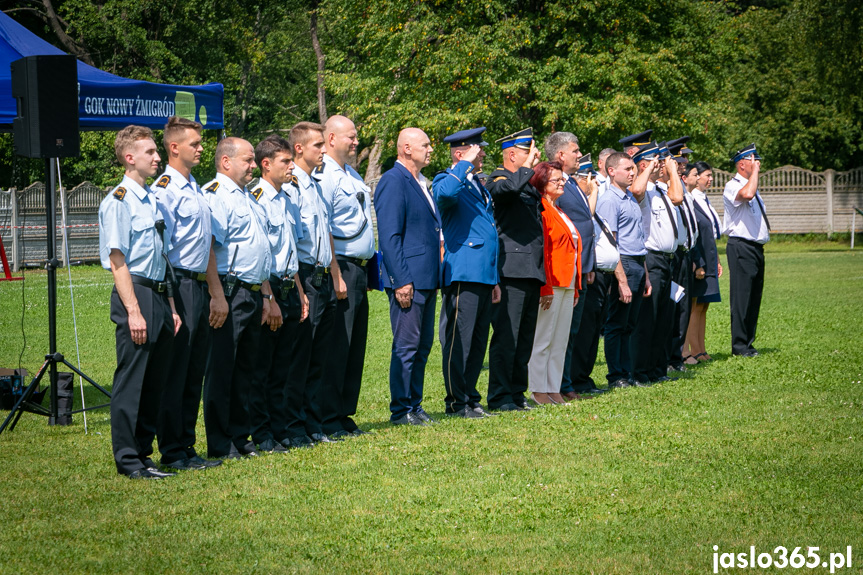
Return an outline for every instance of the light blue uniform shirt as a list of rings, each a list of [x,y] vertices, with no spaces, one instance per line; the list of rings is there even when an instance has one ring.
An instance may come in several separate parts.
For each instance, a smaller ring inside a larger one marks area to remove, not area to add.
[[[281,279],[286,275],[292,277],[298,270],[298,265],[296,241],[291,229],[293,225],[288,214],[288,208],[289,200],[283,192],[275,189],[269,182],[261,178],[257,186],[249,192],[254,201],[253,205],[267,233],[272,256],[270,268],[271,273]]]
[[[375,250],[374,234],[372,226],[371,207],[372,203],[371,190],[364,182],[359,174],[348,164],[344,169],[332,158],[325,154],[323,165],[314,171],[313,176],[320,184],[323,198],[332,216],[331,230],[337,255],[363,259],[371,258]],[[362,196],[363,202],[358,201]]]
[[[608,224],[610,230],[617,233],[618,248],[621,255],[637,256],[646,255],[645,239],[641,211],[638,203],[630,191],[622,191],[615,185],[609,184],[606,192],[597,202],[596,211]]]
[[[253,200],[248,194],[226,175],[218,172],[216,178],[204,186],[204,194],[212,212],[212,225],[215,242],[215,255],[219,274],[224,275],[230,270],[235,251],[237,255],[233,269],[239,280],[253,284],[260,284],[269,277],[271,260],[270,247],[266,232],[261,224],[253,206]]]
[[[304,264],[329,266],[332,260],[332,253],[330,245],[330,236],[332,215],[322,197],[320,186],[316,180],[308,175],[302,169],[298,168],[293,171],[297,179],[297,203],[300,210],[302,234],[297,246],[300,262]]]
[[[188,180],[172,167],[167,165],[165,172],[158,178],[153,188],[168,227],[173,229],[168,257],[173,267],[200,273],[205,273],[209,262],[209,255],[212,239],[211,210],[193,176]]]
[[[104,268],[110,270],[110,253],[113,248],[124,254],[127,267],[131,274],[157,281],[164,281],[166,265],[162,254],[164,249],[164,238],[159,235],[155,228],[155,221],[163,218],[158,208],[156,196],[147,186],[142,187],[126,175],[120,184],[102,200],[99,209],[99,231],[100,261]],[[166,237],[170,237],[170,228],[166,228]]]

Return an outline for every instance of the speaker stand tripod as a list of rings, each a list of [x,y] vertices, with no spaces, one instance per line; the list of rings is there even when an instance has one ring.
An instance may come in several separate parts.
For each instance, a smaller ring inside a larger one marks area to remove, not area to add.
[[[60,263],[56,258],[55,250],[56,230],[56,158],[45,159],[46,181],[45,193],[47,238],[46,268],[48,281],[48,303],[49,349],[44,362],[3,423],[0,427],[0,434],[9,426],[10,431],[14,429],[23,412],[27,411],[48,417],[50,426],[56,424],[59,415],[58,396],[58,364],[63,364],[110,399],[112,394],[67,361],[61,353],[57,352],[56,339],[56,306],[57,302],[56,283],[56,268]],[[30,400],[46,373],[49,375],[50,387],[50,409]],[[72,411],[68,415],[109,406],[108,403]]]

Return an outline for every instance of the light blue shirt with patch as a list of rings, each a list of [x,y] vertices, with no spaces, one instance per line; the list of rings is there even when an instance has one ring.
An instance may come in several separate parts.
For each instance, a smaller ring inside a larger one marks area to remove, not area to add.
[[[297,202],[300,211],[302,234],[297,247],[300,262],[304,264],[329,266],[332,260],[332,252],[330,244],[330,238],[332,214],[323,198],[319,183],[299,168],[295,168],[294,173],[297,179]]]
[[[111,270],[110,257],[111,250],[116,249],[124,255],[127,268],[131,274],[157,281],[164,281],[166,265],[163,255],[166,237],[170,237],[171,229],[166,226],[165,236],[161,236],[156,231],[155,222],[163,217],[158,207],[155,194],[146,186],[142,187],[126,175],[121,183],[102,200],[98,211],[100,259],[102,266],[106,269]]]
[[[296,244],[296,238],[292,230],[293,226],[292,218],[288,213],[289,200],[283,191],[277,190],[268,182],[262,178],[257,185],[249,193],[254,201],[253,205],[267,233],[271,251],[271,262],[270,269],[271,273],[280,279],[286,276],[292,277],[298,270],[298,264]]]
[[[616,232],[619,251],[621,255],[638,256],[647,254],[641,210],[637,201],[629,190],[623,191],[613,184],[609,184],[605,193],[597,201],[596,211],[607,223],[612,232]]]
[[[171,166],[167,166],[164,173],[156,179],[153,189],[163,213],[166,223],[173,231],[171,238],[172,247],[168,253],[168,257],[173,267],[200,273],[205,273],[209,262],[209,255],[212,239],[211,211],[202,191],[192,175],[188,180]]]
[[[375,251],[375,245],[371,211],[372,201],[370,188],[365,184],[361,177],[351,166],[347,165],[343,168],[332,158],[325,154],[323,163],[312,175],[320,184],[323,199],[332,215],[332,223],[331,228],[337,255],[363,259],[370,259]]]

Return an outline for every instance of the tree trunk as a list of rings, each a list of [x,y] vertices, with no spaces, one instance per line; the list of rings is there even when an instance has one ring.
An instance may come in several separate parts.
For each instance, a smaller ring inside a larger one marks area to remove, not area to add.
[[[325,63],[325,57],[320,44],[318,36],[318,22],[317,7],[318,3],[314,2],[310,17],[310,30],[312,43],[316,58],[317,66],[317,97],[319,117],[320,124],[324,124],[328,118],[326,104],[326,98],[324,81]]]
[[[376,138],[369,154],[368,164],[364,180],[369,185],[381,176],[381,170],[380,159],[382,154],[383,142],[380,138]]]

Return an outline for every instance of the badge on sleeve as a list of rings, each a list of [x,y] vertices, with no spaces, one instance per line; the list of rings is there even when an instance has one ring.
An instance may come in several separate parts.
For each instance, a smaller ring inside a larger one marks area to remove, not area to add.
[[[156,184],[157,187],[165,188],[169,184],[171,179],[169,175],[166,174],[161,177]]]
[[[121,186],[116,189],[113,194],[114,197],[119,200],[123,200],[125,195],[126,195],[127,190],[123,187]]]
[[[250,192],[251,195],[255,200],[257,203],[263,192],[262,187],[258,187],[256,188]]]
[[[219,186],[219,182],[218,181],[214,181],[203,189],[207,191],[213,193],[217,190]]]

